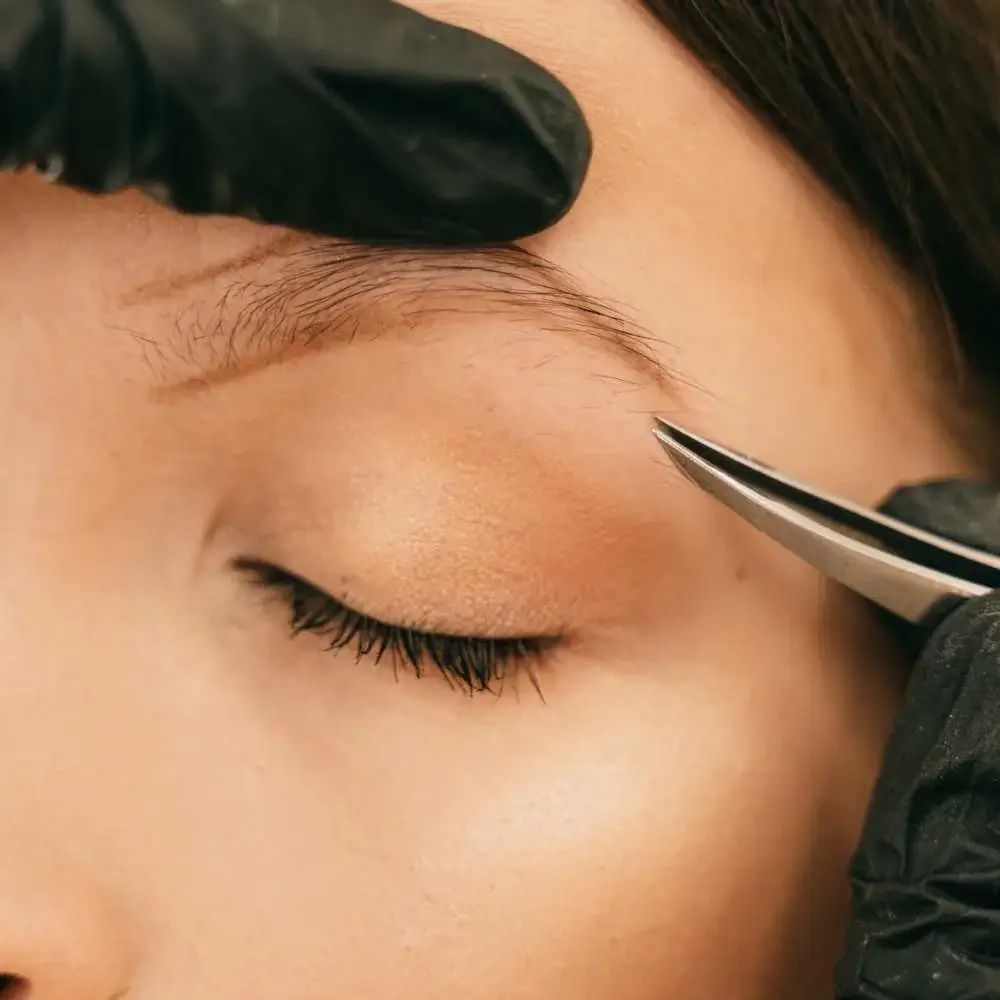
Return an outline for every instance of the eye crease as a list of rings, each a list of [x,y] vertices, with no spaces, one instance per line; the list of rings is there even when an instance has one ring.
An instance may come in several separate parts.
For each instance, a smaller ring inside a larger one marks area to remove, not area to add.
[[[496,637],[447,634],[385,622],[356,610],[300,577],[272,564],[248,558],[234,560],[233,566],[256,587],[279,599],[288,613],[288,622],[293,638],[304,633],[313,633],[323,638],[327,651],[352,650],[358,662],[366,658],[377,664],[388,660],[396,674],[401,668],[423,678],[430,668],[436,670],[451,686],[468,694],[489,693],[499,695],[507,682],[522,674],[526,675],[536,692],[541,695],[536,670],[562,641],[559,635]]]

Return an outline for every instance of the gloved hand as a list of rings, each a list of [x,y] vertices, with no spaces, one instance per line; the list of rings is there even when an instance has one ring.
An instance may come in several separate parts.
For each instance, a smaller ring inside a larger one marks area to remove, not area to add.
[[[1000,997],[1000,591],[966,603],[942,622],[923,651],[909,685],[906,706],[897,720],[868,814],[861,844],[852,864],[853,916],[848,950],[837,971],[837,997],[841,1000],[995,1000]],[[881,510],[907,522],[983,550],[1000,554],[1000,491],[956,479],[906,488],[895,493]]]
[[[581,112],[568,90],[544,70],[508,48],[464,30],[434,21],[390,0],[4,0],[0,7],[0,163],[5,169],[38,164],[66,184],[99,193],[137,185],[184,212],[235,214],[346,238],[433,243],[481,243],[512,239],[543,230],[568,210],[580,190],[590,158],[590,136]]]

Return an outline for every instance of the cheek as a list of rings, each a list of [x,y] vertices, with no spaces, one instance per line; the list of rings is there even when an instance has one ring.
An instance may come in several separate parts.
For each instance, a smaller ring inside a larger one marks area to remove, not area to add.
[[[661,676],[648,684],[587,670],[577,681],[567,679],[545,709],[526,705],[511,709],[499,703],[449,726],[407,733],[412,762],[398,774],[390,798],[403,805],[394,850],[416,859],[404,877],[404,895],[387,938],[418,936],[422,942],[447,942],[447,947],[420,949],[439,978],[446,963],[470,969],[485,961],[497,995],[524,995],[527,967],[538,996],[565,996],[569,980],[578,995],[655,996],[667,987],[688,989],[708,981],[734,995],[742,977],[769,975],[774,940],[788,941],[790,911],[828,910],[838,891],[815,880],[815,851],[828,849],[815,828],[824,803],[824,774],[814,758],[788,753],[802,738],[799,721],[775,724],[781,697],[697,680],[700,670],[664,662]],[[811,903],[799,908],[800,878],[808,868],[813,872]],[[734,914],[754,912],[752,926],[735,926]],[[718,969],[719,949],[729,952],[734,964]]]
[[[490,981],[508,995],[522,996],[528,980],[542,997],[583,996],[650,997],[773,996],[789,976],[823,984],[841,946],[847,894],[845,873],[898,694],[885,650],[851,601],[832,600],[818,587],[778,621],[766,602],[741,595],[742,608],[717,604],[708,620],[668,641],[638,672],[633,663],[564,663],[545,681],[546,704],[527,699],[459,705],[451,718],[434,711],[395,715],[393,758],[408,761],[392,773],[397,840],[381,844],[406,870],[394,934],[448,944],[419,952],[429,977],[488,966]]]

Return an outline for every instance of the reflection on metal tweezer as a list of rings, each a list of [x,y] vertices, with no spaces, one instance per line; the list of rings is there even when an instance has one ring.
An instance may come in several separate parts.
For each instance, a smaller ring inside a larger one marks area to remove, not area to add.
[[[654,433],[678,468],[694,483],[742,516],[745,520],[825,574],[906,621],[916,623],[926,620],[936,607],[978,596],[1000,587],[1000,558],[964,546],[799,483],[749,458],[658,418]]]

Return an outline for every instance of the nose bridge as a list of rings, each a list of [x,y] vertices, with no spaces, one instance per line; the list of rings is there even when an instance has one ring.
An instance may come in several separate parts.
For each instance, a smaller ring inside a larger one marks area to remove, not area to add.
[[[124,731],[119,724],[129,716],[127,676],[137,649],[128,624],[146,604],[146,585],[162,572],[160,557],[169,550],[171,529],[153,514],[143,514],[159,490],[142,466],[140,418],[124,422],[118,406],[87,408],[85,394],[58,413],[27,422],[22,434],[0,435],[0,466],[6,473],[0,493],[0,741],[0,838],[4,815],[29,802],[74,799],[72,792],[59,786],[100,772],[110,758],[106,736]],[[21,410],[0,399],[0,427]]]
[[[126,706],[92,690],[101,683],[91,667],[104,665],[99,652],[86,647],[95,634],[83,636],[79,645],[72,641],[72,630],[53,626],[37,603],[39,590],[51,597],[50,610],[56,607],[61,596],[36,575],[17,600],[11,600],[9,590],[0,598],[0,789],[0,973],[13,979],[0,981],[18,1000],[26,993],[27,1000],[109,1000],[125,991],[131,968],[131,949],[121,904],[123,888],[113,878],[114,860],[103,845],[102,824],[108,822],[109,805],[130,780],[113,769],[114,750],[126,757],[128,747],[113,747],[114,735],[99,738],[102,729],[107,732],[113,714]],[[78,605],[69,615],[82,620],[83,608]]]
[[[64,240],[34,214],[23,235],[32,245],[6,255],[7,272],[0,301],[0,1000],[26,995],[29,1000],[110,1000],[129,991],[136,952],[133,872],[141,870],[142,843],[131,859],[129,817],[147,804],[142,736],[144,720],[132,679],[143,673],[142,655],[149,642],[130,634],[128,619],[149,603],[144,585],[156,579],[176,540],[172,527],[143,509],[165,493],[156,479],[156,434],[174,434],[151,403],[138,343],[109,322],[106,277],[114,263],[107,254],[92,268],[76,253],[73,272],[55,281],[63,255],[53,247],[51,276],[34,269],[51,240]]]
[[[126,467],[109,421],[107,435],[100,438],[95,414],[68,421],[63,413],[20,421],[10,399],[0,405],[0,423],[22,427],[0,442],[0,465],[6,469],[0,504],[0,977],[0,1000],[24,995],[31,1000],[109,1000],[127,990],[132,956],[120,894],[112,873],[115,860],[99,847],[108,806],[133,779],[116,773],[113,759],[128,757],[129,747],[115,745],[129,730],[113,723],[128,711],[128,695],[120,681],[125,660],[117,639],[116,610],[128,574],[120,565],[134,540],[115,504],[128,487],[117,471]]]

